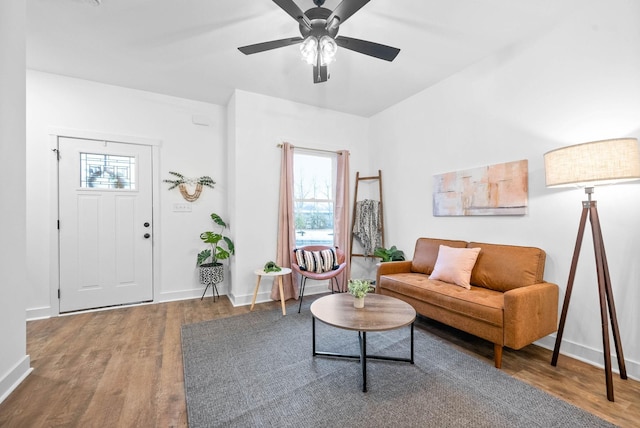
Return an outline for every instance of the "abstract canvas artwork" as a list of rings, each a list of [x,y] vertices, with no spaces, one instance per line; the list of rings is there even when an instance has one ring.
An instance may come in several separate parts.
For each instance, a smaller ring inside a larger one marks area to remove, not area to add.
[[[466,170],[435,175],[433,186],[433,216],[475,216],[498,215],[525,215],[527,210],[528,196],[528,160],[521,160],[512,162],[498,164]]]

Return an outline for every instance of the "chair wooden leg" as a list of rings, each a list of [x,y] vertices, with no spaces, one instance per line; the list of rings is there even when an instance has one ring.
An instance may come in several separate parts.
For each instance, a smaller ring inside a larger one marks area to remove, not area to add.
[[[494,344],[494,364],[496,368],[501,369],[502,359],[503,346],[498,344]]]
[[[305,285],[306,283],[306,277],[302,276],[301,279],[301,285],[300,290],[301,290],[299,298],[300,298],[298,313],[302,312],[301,311],[301,306],[303,298]]]

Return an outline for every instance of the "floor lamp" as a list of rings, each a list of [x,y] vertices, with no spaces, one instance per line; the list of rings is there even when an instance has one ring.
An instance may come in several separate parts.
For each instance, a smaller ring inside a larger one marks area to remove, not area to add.
[[[624,360],[608,266],[596,202],[592,197],[595,185],[640,179],[640,151],[637,139],[631,138],[624,138],[591,142],[565,147],[544,154],[546,186],[550,187],[563,186],[584,186],[588,200],[582,202],[582,212],[556,339],[551,364],[556,367],[576,271],[577,264],[585,228],[587,217],[590,221],[593,238],[598,284],[605,366],[607,397],[609,401],[614,401],[609,334],[609,320],[614,341],[621,379],[627,379],[626,369]]]

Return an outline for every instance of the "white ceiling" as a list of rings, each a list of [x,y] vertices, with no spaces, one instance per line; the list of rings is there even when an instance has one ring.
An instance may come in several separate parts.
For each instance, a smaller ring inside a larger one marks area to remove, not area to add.
[[[247,56],[238,51],[236,47],[277,39],[299,36],[297,23],[271,0],[101,0],[99,7],[94,0],[27,0],[27,68],[116,85],[225,105],[235,89],[248,91],[368,117],[442,80],[494,52],[519,42],[541,35],[581,3],[577,0],[372,0],[340,27],[340,35],[368,40],[400,48],[401,52],[393,62],[387,62],[344,49],[339,49],[337,61],[329,66],[330,80],[324,83],[313,84],[311,67],[302,61],[296,45]],[[294,0],[304,10],[315,7],[312,0]],[[333,10],[340,0],[326,0],[324,7]]]

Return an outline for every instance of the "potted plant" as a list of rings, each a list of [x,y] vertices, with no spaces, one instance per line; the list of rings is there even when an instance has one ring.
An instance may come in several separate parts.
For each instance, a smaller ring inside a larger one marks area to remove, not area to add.
[[[200,234],[200,238],[204,243],[209,244],[209,248],[202,250],[197,256],[197,265],[200,269],[200,283],[208,285],[214,285],[223,281],[223,265],[219,261],[227,259],[235,253],[235,247],[233,241],[222,234],[227,225],[218,214],[212,212],[211,218],[215,224],[219,226],[219,232],[207,231]]]
[[[367,293],[372,290],[370,283],[368,280],[353,279],[348,281],[348,292],[354,296],[354,308],[364,308],[364,299]]]
[[[263,271],[266,273],[276,272],[280,272],[282,270],[275,262],[271,261],[268,261],[264,266]]]
[[[393,246],[388,249],[381,247],[377,247],[374,251],[374,256],[380,257],[382,262],[397,261],[405,261],[405,256],[403,251],[397,249],[396,246]]]

